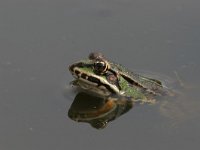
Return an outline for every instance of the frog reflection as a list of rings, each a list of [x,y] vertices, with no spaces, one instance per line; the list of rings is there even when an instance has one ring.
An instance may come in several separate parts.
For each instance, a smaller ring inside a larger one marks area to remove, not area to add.
[[[76,96],[70,108],[69,107],[68,116],[73,120],[79,122],[84,122],[88,123],[93,127],[97,129],[102,129],[106,127],[108,123],[109,122],[114,120],[123,114],[129,111],[133,106],[133,102],[131,101],[127,101],[127,99],[121,99],[117,98],[117,101],[113,98],[104,99],[99,97],[93,96],[93,95],[82,92],[81,92],[76,95]]]

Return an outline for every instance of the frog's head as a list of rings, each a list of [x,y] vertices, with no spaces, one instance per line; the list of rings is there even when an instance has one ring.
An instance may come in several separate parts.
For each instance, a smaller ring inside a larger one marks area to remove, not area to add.
[[[120,90],[118,86],[118,80],[117,75],[113,72],[112,72],[110,68],[112,67],[109,62],[104,58],[102,54],[98,53],[91,53],[87,59],[79,61],[69,66],[69,69],[74,78],[78,81],[78,86],[80,86],[82,88],[86,88],[86,84],[87,86],[87,88],[94,90],[100,90],[109,93],[116,93],[116,94],[120,92]]]

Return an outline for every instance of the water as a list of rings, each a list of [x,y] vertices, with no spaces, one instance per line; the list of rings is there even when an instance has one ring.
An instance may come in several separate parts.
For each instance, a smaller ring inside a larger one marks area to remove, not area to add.
[[[0,149],[7,150],[23,150],[27,149],[31,150],[80,149],[148,149],[183,149],[198,149],[200,145],[200,104],[199,100],[200,50],[200,32],[199,1],[173,0],[164,1],[148,0],[125,0],[93,1],[95,0],[77,1],[72,0],[62,1],[41,0],[35,1],[12,0],[0,2],[0,116],[1,120],[0,129]],[[72,91],[66,88],[72,77],[67,69],[68,65],[77,60],[86,57],[92,50],[100,50],[107,57],[124,65],[128,68],[154,72],[168,76],[175,80],[174,70],[176,71],[184,82],[187,88],[180,92],[184,93],[178,99],[164,100],[156,105],[144,105],[136,107],[112,122],[104,130],[97,130],[85,123],[77,123],[68,118],[67,113],[75,96]]]

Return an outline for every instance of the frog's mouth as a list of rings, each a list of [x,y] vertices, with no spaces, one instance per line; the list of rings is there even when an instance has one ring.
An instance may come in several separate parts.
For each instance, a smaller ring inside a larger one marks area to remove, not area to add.
[[[119,88],[115,85],[108,82],[106,78],[95,74],[92,70],[91,67],[91,65],[83,65],[83,63],[76,63],[78,64],[74,64],[70,66],[69,65],[69,69],[74,78],[83,82],[86,84],[87,84],[96,88],[102,89],[103,90],[107,90],[111,93],[115,94],[120,93]]]

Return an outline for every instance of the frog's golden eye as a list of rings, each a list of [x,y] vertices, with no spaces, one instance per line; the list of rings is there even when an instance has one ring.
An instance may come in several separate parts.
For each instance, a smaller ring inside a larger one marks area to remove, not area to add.
[[[94,64],[94,69],[96,73],[101,74],[105,73],[108,69],[108,63],[104,61],[96,61]]]

